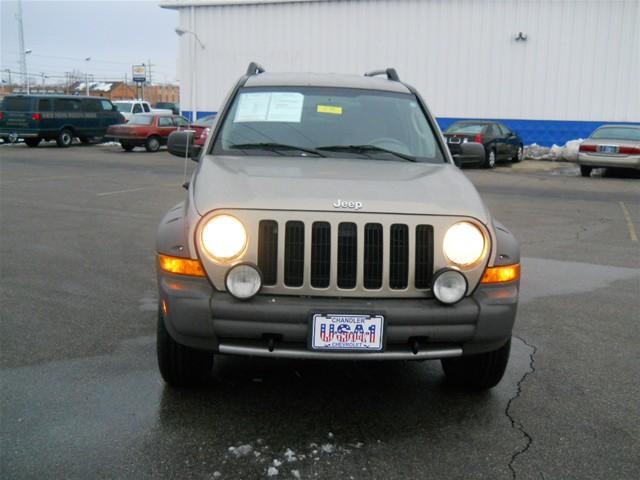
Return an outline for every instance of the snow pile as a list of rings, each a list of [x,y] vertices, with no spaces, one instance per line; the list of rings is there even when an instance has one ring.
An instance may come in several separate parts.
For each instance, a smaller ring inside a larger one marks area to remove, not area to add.
[[[255,442],[228,447],[228,452],[222,462],[223,466],[229,459],[232,463],[241,462],[254,465],[261,469],[264,475],[275,478],[279,477],[301,479],[301,468],[305,462],[318,462],[333,456],[343,457],[352,453],[353,449],[361,449],[365,444],[361,442],[348,443],[343,446],[336,442],[334,433],[327,433],[328,442],[317,443],[313,442],[304,447],[297,452],[290,448],[286,448],[279,453],[273,450],[261,439],[257,439]],[[221,472],[216,472],[221,476]]]
[[[540,146],[534,143],[525,147],[524,152],[524,158],[538,160],[561,161],[576,162],[580,144],[583,142],[583,139],[575,139],[567,142],[562,147],[554,144],[551,148]]]
[[[246,445],[241,445],[237,447],[232,446],[228,448],[228,451],[233,454],[236,458],[242,457],[248,455],[253,451],[253,447],[249,444],[244,444]]]
[[[110,91],[113,85],[112,83],[102,82],[89,82],[89,91],[101,91],[106,92]],[[85,82],[80,82],[75,88],[76,91],[80,92],[86,90],[86,86]]]

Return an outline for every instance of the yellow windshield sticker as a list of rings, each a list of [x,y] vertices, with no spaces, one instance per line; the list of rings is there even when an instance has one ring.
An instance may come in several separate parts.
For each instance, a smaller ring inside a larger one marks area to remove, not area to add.
[[[326,113],[330,114],[341,115],[343,110],[342,111],[342,107],[337,106],[321,105],[317,105],[317,112],[320,113]]]

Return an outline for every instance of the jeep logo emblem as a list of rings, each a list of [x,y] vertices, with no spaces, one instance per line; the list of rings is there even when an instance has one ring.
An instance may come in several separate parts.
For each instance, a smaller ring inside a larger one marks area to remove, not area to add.
[[[362,202],[356,201],[346,201],[339,199],[332,204],[334,208],[352,209],[359,210],[363,207],[363,206]]]

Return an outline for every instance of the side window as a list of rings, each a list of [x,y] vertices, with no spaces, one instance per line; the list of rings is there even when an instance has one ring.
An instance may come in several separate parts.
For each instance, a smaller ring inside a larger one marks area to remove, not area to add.
[[[501,132],[497,129],[495,125],[492,124],[487,127],[487,134],[488,136],[497,137],[502,136]]]
[[[94,112],[98,112],[102,109],[98,100],[93,100],[89,99],[84,101],[84,111],[94,113]]]
[[[64,98],[60,98],[56,100],[55,105],[55,111],[60,112],[76,112],[81,110],[81,102],[80,100]]]
[[[182,127],[186,127],[190,124],[189,123],[184,117],[179,116],[175,116],[174,119],[175,122],[177,126]]]
[[[103,111],[113,111],[113,106],[109,101],[105,100],[101,100],[101,106]]]
[[[142,108],[140,104],[139,103],[135,103],[137,104],[134,104],[132,114],[142,113]]]
[[[164,117],[159,117],[158,120],[158,126],[161,127],[170,127],[174,126],[173,122],[171,117],[166,116]]]
[[[50,99],[39,99],[38,111],[43,112],[49,112],[53,110],[52,105],[52,100]]]
[[[144,109],[145,112],[150,112],[151,110],[148,103],[143,103],[142,105]]]
[[[500,129],[501,129],[504,136],[508,136],[512,134],[511,130],[505,126],[501,124],[498,124]]]

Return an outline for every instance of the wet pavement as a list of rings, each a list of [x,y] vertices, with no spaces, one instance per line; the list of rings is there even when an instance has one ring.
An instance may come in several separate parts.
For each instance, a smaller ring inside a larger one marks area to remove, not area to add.
[[[0,146],[0,386],[0,471],[2,478],[185,478],[207,479],[312,478],[328,479],[485,478],[601,478],[634,479],[640,477],[639,337],[640,333],[640,246],[630,233],[640,226],[639,180],[622,176],[585,178],[561,173],[575,166],[528,163],[499,167],[494,171],[466,170],[496,217],[514,231],[523,244],[523,285],[509,368],[500,385],[488,393],[470,393],[446,385],[439,362],[393,363],[312,362],[218,357],[210,383],[199,390],[175,391],[163,385],[155,364],[154,234],[163,212],[183,198],[181,161],[165,153],[122,153],[117,146],[30,149],[24,146]]]

